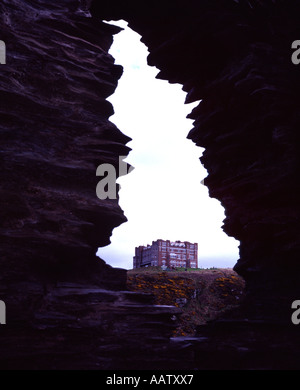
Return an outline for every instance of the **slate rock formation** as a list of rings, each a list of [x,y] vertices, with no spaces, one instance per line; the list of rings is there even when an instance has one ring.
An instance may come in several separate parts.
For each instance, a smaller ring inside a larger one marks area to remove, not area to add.
[[[95,174],[97,166],[105,161],[117,166],[119,154],[128,154],[129,148],[125,145],[129,140],[108,119],[113,113],[113,107],[105,100],[115,89],[122,70],[107,53],[112,41],[112,34],[118,32],[119,28],[105,25],[86,17],[75,1],[66,1],[54,6],[42,1],[29,2],[5,1],[1,3],[2,38],[7,44],[7,65],[1,67],[1,181],[2,185],[1,196],[1,268],[6,280],[26,274],[52,280],[72,274],[78,275],[81,280],[89,266],[99,268],[100,273],[94,272],[95,278],[108,279],[104,275],[108,267],[96,259],[95,252],[99,246],[108,244],[112,229],[127,220],[116,200],[100,201],[95,195],[97,180]],[[92,272],[87,271],[89,279]]]
[[[94,0],[91,13],[100,18],[125,19],[131,28],[139,33],[150,51],[148,63],[159,68],[158,78],[166,79],[171,83],[180,83],[187,94],[186,103],[202,100],[189,116],[194,120],[194,126],[188,135],[196,144],[206,149],[201,160],[209,173],[205,181],[211,196],[220,200],[225,209],[224,231],[241,242],[239,260],[234,269],[246,279],[253,312],[253,317],[270,315],[274,321],[290,321],[290,304],[299,294],[299,198],[299,168],[298,97],[300,68],[291,62],[291,44],[300,34],[297,18],[299,11],[299,1],[288,4],[283,1],[222,1],[176,1],[171,4],[155,1],[145,7],[134,1],[127,2],[115,1],[113,8],[107,3]]]
[[[299,150],[299,68],[291,62],[291,43],[300,38],[299,1],[264,0],[188,0],[140,2],[133,0],[63,0],[50,4],[45,0],[3,0],[0,5],[0,37],[7,45],[7,64],[0,67],[1,201],[0,298],[7,304],[7,324],[2,333],[0,361],[2,368],[127,368],[138,362],[142,367],[157,367],[158,355],[161,367],[234,368],[299,367],[299,337],[290,319],[292,301],[300,298],[298,278],[300,269]],[[96,167],[102,163],[118,164],[119,156],[129,153],[128,138],[108,120],[114,110],[106,98],[114,92],[123,70],[108,53],[113,37],[121,29],[103,23],[108,19],[125,19],[151,51],[147,61],[160,69],[159,77],[182,85],[187,94],[187,103],[203,99],[190,115],[195,124],[188,136],[205,151],[201,160],[209,172],[205,181],[211,196],[219,199],[225,208],[224,231],[241,242],[239,258],[235,270],[246,279],[247,299],[239,312],[200,330],[198,341],[169,343],[176,309],[154,307],[149,297],[124,292],[126,271],[111,268],[95,256],[97,248],[108,244],[112,230],[127,220],[115,199],[100,201],[96,196]]]
[[[109,368],[113,356],[113,368],[118,367],[117,360],[127,351],[132,362],[135,358],[130,352],[129,344],[133,344],[131,338],[147,340],[160,337],[162,344],[167,342],[174,326],[172,318],[176,309],[156,308],[138,294],[114,293],[125,289],[126,271],[112,268],[96,256],[97,248],[108,244],[112,230],[127,220],[116,199],[100,200],[96,195],[96,186],[100,178],[96,176],[96,168],[103,163],[111,163],[118,169],[119,156],[127,155],[130,149],[126,145],[129,139],[109,121],[114,107],[105,99],[114,92],[123,68],[114,64],[114,60],[108,53],[114,36],[120,29],[91,18],[86,5],[78,0],[66,0],[50,4],[46,0],[24,1],[13,0],[0,2],[1,36],[7,47],[7,65],[2,65],[0,71],[1,148],[0,237],[1,299],[5,302],[7,310],[7,324],[1,327],[0,368]],[[161,328],[154,326],[158,320]],[[150,342],[144,341],[143,348]],[[143,327],[145,321],[150,323]]]
[[[238,312],[208,328],[199,330],[200,334],[214,335],[214,343],[210,337],[206,352],[211,354],[223,344],[224,358],[233,345],[233,339],[243,340],[240,349],[245,351],[256,350],[257,367],[299,367],[299,358],[296,345],[300,344],[295,328],[291,321],[291,303],[300,296],[299,275],[300,268],[299,255],[300,210],[299,159],[300,136],[298,131],[299,115],[299,69],[291,60],[291,45],[300,35],[298,19],[300,7],[299,1],[288,4],[282,0],[186,1],[176,1],[171,4],[155,1],[143,8],[136,0],[126,4],[114,1],[114,8],[94,0],[92,10],[94,15],[102,18],[127,20],[130,27],[139,33],[150,52],[148,63],[161,69],[158,77],[173,83],[180,83],[187,94],[186,103],[202,100],[189,116],[194,120],[194,126],[187,137],[206,149],[201,160],[208,172],[205,182],[209,189],[210,196],[220,200],[225,209],[226,217],[223,228],[226,233],[240,241],[240,257],[234,269],[246,279],[247,297],[243,306]],[[202,361],[201,366],[218,364],[228,368],[220,352],[210,363]],[[253,368],[256,364],[246,359],[243,364],[237,347],[235,364]],[[271,351],[275,359],[265,357]]]

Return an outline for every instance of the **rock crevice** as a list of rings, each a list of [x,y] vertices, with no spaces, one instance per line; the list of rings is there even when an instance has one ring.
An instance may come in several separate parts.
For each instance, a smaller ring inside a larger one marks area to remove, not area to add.
[[[0,39],[6,42],[7,64],[0,67],[0,126],[1,148],[0,232],[1,298],[7,305],[7,324],[3,333],[5,340],[1,345],[1,367],[52,368],[63,367],[114,368],[130,366],[131,362],[156,367],[155,359],[161,355],[160,367],[182,367],[182,350],[186,353],[185,365],[189,367],[226,367],[225,357],[229,350],[238,367],[254,368],[251,356],[264,356],[261,347],[272,346],[272,362],[258,360],[257,367],[297,366],[297,347],[300,342],[290,330],[291,301],[299,298],[299,194],[299,68],[291,62],[291,43],[300,37],[298,1],[288,3],[280,0],[199,0],[141,3],[135,0],[94,1],[64,0],[51,4],[44,0],[3,0],[0,5]],[[220,200],[225,209],[224,231],[241,242],[239,258],[235,270],[246,279],[247,297],[239,313],[202,330],[195,345],[169,342],[174,308],[155,309],[148,301],[140,312],[140,295],[130,295],[132,306],[128,304],[129,295],[124,292],[126,271],[111,268],[96,256],[97,247],[108,245],[112,230],[127,220],[116,199],[102,201],[96,197],[96,167],[104,162],[118,166],[119,156],[129,154],[128,138],[109,121],[114,107],[105,99],[114,92],[122,72],[108,52],[114,36],[121,30],[102,21],[125,19],[131,28],[139,33],[149,49],[148,63],[161,69],[158,77],[182,85],[187,94],[187,103],[202,100],[189,116],[195,121],[188,137],[206,149],[201,160],[209,173],[205,181],[211,196]],[[32,340],[38,340],[32,354]],[[203,351],[211,357],[204,362]],[[289,352],[294,362],[285,358]],[[147,354],[143,353],[143,345],[147,345]],[[117,336],[119,347],[112,341]],[[254,351],[248,346],[254,341]],[[70,283],[73,293],[65,286]]]
[[[297,296],[298,284],[293,275],[299,274],[299,200],[300,188],[298,179],[299,169],[298,99],[299,81],[299,69],[291,61],[291,44],[299,34],[299,25],[296,16],[299,10],[299,1],[288,5],[282,1],[177,1],[171,5],[154,1],[151,8],[144,8],[135,1],[130,1],[129,5],[116,1],[112,10],[108,3],[94,0],[92,4],[92,14],[96,17],[114,20],[123,18],[128,21],[130,27],[139,33],[149,50],[148,64],[159,68],[160,72],[157,77],[183,85],[183,90],[187,92],[186,102],[202,100],[189,116],[195,123],[187,137],[205,149],[201,161],[209,173],[205,181],[211,196],[221,201],[226,213],[223,228],[226,233],[240,241],[240,257],[234,269],[246,279],[250,298],[253,291],[261,291],[266,305],[272,305],[275,296],[284,294],[286,300],[284,304],[285,321],[291,321],[287,312],[293,299]],[[274,321],[278,316],[284,319],[277,309],[274,313]],[[261,305],[261,298],[250,303]]]

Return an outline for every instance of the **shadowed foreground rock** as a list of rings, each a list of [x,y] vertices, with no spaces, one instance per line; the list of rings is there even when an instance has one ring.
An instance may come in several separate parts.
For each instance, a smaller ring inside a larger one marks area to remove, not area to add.
[[[7,354],[0,360],[2,369],[107,369],[123,369],[168,368],[170,364],[178,364],[170,354],[169,334],[174,330],[175,318],[179,311],[177,308],[168,306],[154,306],[151,295],[119,291],[104,290],[94,286],[67,283],[57,286],[44,295],[42,304],[34,312],[31,326],[26,326],[13,327],[8,324],[2,332],[2,339],[1,348]]]
[[[298,328],[291,323],[291,302],[300,298],[298,276],[300,272],[299,143],[299,68],[291,62],[291,42],[300,38],[299,1],[263,0],[197,0],[162,2],[61,0],[57,2],[41,0],[3,0],[0,5],[1,37],[7,47],[7,65],[0,65],[1,154],[0,227],[0,297],[7,305],[7,325],[1,327],[0,366],[4,368],[166,368],[300,368]],[[121,29],[104,24],[102,20],[123,18],[141,35],[150,52],[148,63],[161,69],[158,77],[182,85],[187,94],[187,103],[203,99],[190,115],[195,124],[187,137],[206,149],[201,160],[209,173],[205,181],[212,197],[219,199],[225,208],[224,231],[241,242],[239,259],[235,270],[246,279],[247,296],[244,306],[237,312],[214,324],[200,328],[198,340],[168,340],[173,328],[174,308],[156,308],[142,296],[124,292],[126,274],[124,270],[113,269],[95,256],[98,247],[108,244],[112,230],[127,220],[115,199],[100,201],[96,196],[96,167],[102,163],[118,164],[119,155],[128,155],[127,138],[108,120],[114,110],[106,98],[114,92],[122,70],[108,53],[113,37]]]
[[[110,267],[95,255],[98,247],[107,245],[113,228],[127,221],[116,200],[99,200],[96,195],[96,186],[100,178],[96,177],[96,168],[103,163],[109,163],[118,168],[119,156],[127,155],[130,149],[126,145],[130,139],[121,133],[109,119],[114,110],[106,98],[114,92],[123,70],[108,53],[114,35],[121,30],[91,18],[84,1],[66,0],[57,2],[4,0],[0,5],[1,37],[7,44],[7,65],[1,65],[0,72],[1,151],[0,230],[0,299],[6,303],[8,324],[1,326],[0,369],[64,369],[87,368],[91,369],[144,368],[154,360],[169,361],[163,357],[174,327],[174,307],[155,307],[149,297],[122,291],[126,289],[126,271]]]

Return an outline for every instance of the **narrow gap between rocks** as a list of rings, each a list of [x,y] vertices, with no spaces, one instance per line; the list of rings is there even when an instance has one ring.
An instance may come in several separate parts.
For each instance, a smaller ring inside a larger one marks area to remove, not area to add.
[[[238,241],[226,235],[221,228],[224,217],[224,210],[219,201],[209,197],[207,188],[200,182],[208,175],[199,160],[204,149],[198,147],[186,138],[193,122],[185,118],[199,102],[187,105],[184,104],[186,93],[182,91],[182,85],[172,84],[155,78],[159,70],[147,65],[148,50],[140,40],[140,36],[128,27],[126,21],[110,22],[125,29],[115,36],[110,52],[117,64],[121,64],[125,70],[114,93],[109,99],[114,107],[115,114],[111,119],[123,133],[133,139],[128,145],[132,150],[125,160],[135,168],[131,173],[118,179],[121,186],[119,203],[129,221],[112,231],[111,245],[99,249],[97,254],[113,267],[129,269],[133,267],[134,248],[140,245],[147,245],[158,239],[198,242],[198,268],[232,268],[239,257],[238,250]]]
[[[244,298],[244,280],[231,269],[238,259],[238,242],[224,233],[221,227],[225,212],[219,201],[209,197],[208,190],[201,182],[207,174],[199,159],[204,149],[198,147],[186,138],[193,122],[185,118],[200,101],[188,105],[184,104],[186,95],[180,84],[172,84],[155,78],[159,70],[147,64],[148,51],[145,45],[140,41],[141,37],[127,26],[126,21],[112,22],[125,29],[115,36],[110,52],[117,64],[123,66],[124,72],[113,95],[109,99],[113,105],[115,114],[111,119],[121,131],[132,139],[128,146],[133,150],[125,160],[136,169],[117,180],[121,186],[119,203],[129,221],[114,230],[110,245],[105,248],[99,248],[98,255],[112,266],[127,269],[127,287],[129,291],[151,294],[154,304],[176,306],[182,311],[173,334],[174,338],[196,336],[198,327],[223,315],[229,310],[238,308]],[[163,270],[159,267],[133,268],[133,257],[135,253],[135,247],[150,244],[158,239],[198,243],[198,269],[186,272],[180,260],[176,259],[177,269]]]

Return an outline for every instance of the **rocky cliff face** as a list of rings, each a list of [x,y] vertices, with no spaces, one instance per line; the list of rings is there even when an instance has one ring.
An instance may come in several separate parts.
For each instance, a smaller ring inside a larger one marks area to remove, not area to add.
[[[224,231],[240,241],[240,258],[235,268],[246,279],[249,292],[257,297],[251,302],[262,312],[253,315],[261,316],[272,307],[274,317],[289,321],[290,304],[300,293],[297,280],[300,265],[299,258],[299,168],[298,97],[300,68],[291,62],[291,44],[300,35],[298,19],[299,1],[291,4],[281,1],[175,1],[172,5],[156,1],[145,7],[134,1],[127,2],[115,1],[114,6],[95,0],[92,9],[94,15],[100,18],[123,19],[128,21],[130,27],[142,35],[142,40],[149,48],[148,62],[161,70],[158,77],[173,83],[181,83],[187,94],[186,103],[203,99],[188,117],[194,119],[194,126],[187,137],[206,149],[201,160],[208,171],[208,176],[205,180],[211,196],[220,200],[225,209]],[[264,310],[258,308],[265,299]],[[281,309],[276,309],[279,296]]]
[[[82,278],[89,267],[98,267],[101,271],[96,279],[109,268],[95,259],[95,252],[99,246],[108,244],[112,229],[127,220],[116,200],[101,201],[95,196],[97,166],[103,162],[117,165],[119,154],[126,155],[130,149],[126,145],[129,139],[118,130],[108,119],[113,113],[113,107],[105,100],[115,89],[122,70],[107,53],[112,41],[112,35],[120,30],[89,19],[77,1],[63,1],[51,6],[43,1],[24,2],[4,0],[1,4],[1,37],[7,44],[7,65],[1,67],[1,184],[1,270],[7,281],[19,274],[38,275],[50,280],[75,274]]]
[[[113,27],[91,17],[84,1],[64,0],[54,4],[42,0],[3,1],[0,6],[0,37],[7,45],[7,65],[1,65],[0,72],[1,147],[0,234],[1,238],[0,257],[0,299],[6,303],[6,325],[1,325],[0,346],[0,369],[110,369],[151,366],[155,357],[161,355],[161,368],[170,360],[165,351],[175,326],[174,317],[179,309],[170,307],[156,307],[151,296],[126,292],[126,271],[112,268],[96,256],[97,248],[108,244],[112,230],[127,220],[116,199],[99,200],[96,194],[96,186],[100,179],[96,174],[96,168],[101,164],[112,164],[118,173],[120,156],[127,155],[130,149],[126,146],[129,139],[109,121],[114,107],[105,99],[114,92],[122,72],[122,67],[115,65],[114,60],[108,53],[114,34],[121,30],[117,27]]]
[[[150,52],[148,63],[161,69],[159,77],[182,85],[187,94],[187,102],[203,99],[190,115],[195,125],[188,136],[197,144],[206,148],[202,160],[209,174],[205,181],[211,195],[221,201],[227,212],[223,230],[241,241],[240,258],[235,269],[246,278],[248,295],[243,311],[239,311],[237,335],[232,338],[233,316],[224,331],[206,329],[205,343],[195,345],[185,363],[200,367],[221,361],[228,351],[234,351],[236,363],[254,340],[258,347],[272,345],[273,353],[279,339],[297,363],[297,342],[280,337],[289,330],[291,302],[300,297],[298,280],[299,268],[299,142],[299,68],[291,63],[291,43],[300,37],[297,17],[299,2],[244,0],[198,0],[162,2],[64,0],[51,4],[44,0],[2,0],[0,7],[0,37],[7,45],[7,64],[0,67],[1,152],[0,231],[1,297],[7,305],[7,323],[2,334],[6,339],[1,345],[1,367],[68,368],[77,367],[100,368],[129,367],[133,360],[141,365],[159,355],[174,368],[182,356],[166,352],[175,309],[155,309],[145,297],[120,293],[125,286],[125,271],[113,269],[95,256],[98,247],[108,244],[112,229],[127,220],[115,199],[100,201],[96,196],[96,169],[102,162],[117,165],[119,156],[128,154],[127,139],[109,120],[114,108],[105,99],[114,92],[122,70],[108,53],[113,35],[120,29],[103,23],[103,19],[125,19],[133,29],[140,33]],[[257,323],[272,324],[275,332],[257,330],[257,337],[248,337]],[[148,355],[141,360],[144,342]],[[287,362],[284,355],[278,364]],[[287,328],[279,330],[279,323]]]

